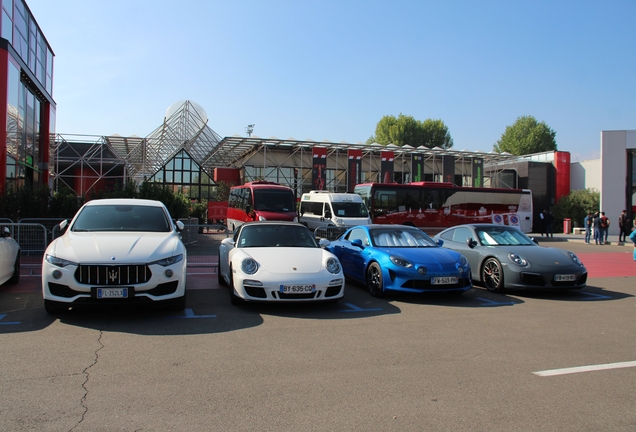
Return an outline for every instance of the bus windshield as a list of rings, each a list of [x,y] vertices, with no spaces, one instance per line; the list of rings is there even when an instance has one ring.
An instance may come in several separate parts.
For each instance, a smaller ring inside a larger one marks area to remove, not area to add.
[[[292,192],[288,190],[264,189],[263,190],[255,189],[254,192],[254,210],[274,212],[289,212],[295,210],[295,201]]]

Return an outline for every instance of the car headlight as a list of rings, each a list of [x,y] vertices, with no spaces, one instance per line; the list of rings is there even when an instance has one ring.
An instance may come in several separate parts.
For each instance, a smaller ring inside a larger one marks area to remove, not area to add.
[[[55,266],[63,268],[69,265],[78,265],[78,264],[71,261],[66,260],[47,254],[46,253],[45,258],[46,262]]]
[[[389,257],[392,263],[398,266],[407,268],[412,267],[412,264],[408,261],[402,258],[395,256],[391,256]]]
[[[332,258],[328,258],[325,264],[326,269],[331,273],[334,274],[338,274],[341,270],[340,262],[335,258],[331,257]]]
[[[183,254],[179,254],[170,257],[159,260],[149,263],[151,265],[155,265],[153,264],[160,265],[166,267],[182,261],[183,257]]]
[[[461,255],[460,259],[460,263],[462,267],[467,267],[468,265],[468,261],[466,257],[462,255]]]
[[[256,273],[259,267],[259,265],[254,259],[250,258],[247,258],[242,261],[241,266],[242,270],[245,274],[249,274],[251,275]]]
[[[511,261],[516,264],[520,266],[527,266],[528,264],[528,262],[524,259],[515,253],[509,253],[508,256]]]
[[[574,253],[570,252],[568,252],[570,256],[574,262],[582,267],[584,267],[583,263],[580,260]]]

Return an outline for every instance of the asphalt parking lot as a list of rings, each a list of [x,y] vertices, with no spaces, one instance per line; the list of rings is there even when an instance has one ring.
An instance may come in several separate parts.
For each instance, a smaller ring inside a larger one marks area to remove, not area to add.
[[[610,245],[599,246],[556,240],[549,245],[568,249],[578,254],[589,270],[588,288],[571,292],[509,292],[498,295],[477,287],[461,296],[398,296],[374,299],[361,287],[348,283],[344,298],[335,304],[231,306],[227,289],[217,285],[215,268],[193,268],[188,275],[187,308],[182,314],[156,309],[104,310],[74,310],[55,319],[43,311],[39,274],[23,272],[19,286],[0,286],[0,431],[172,431],[219,430],[326,431],[338,430],[417,431],[512,431],[636,431],[636,267],[629,247]]]

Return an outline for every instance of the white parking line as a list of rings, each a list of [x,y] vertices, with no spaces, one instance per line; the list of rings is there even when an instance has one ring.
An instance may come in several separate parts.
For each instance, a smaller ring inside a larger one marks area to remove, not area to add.
[[[636,361],[631,361],[627,362],[622,362],[594,365],[574,367],[541,371],[533,372],[533,374],[544,377],[549,376],[554,376],[561,375],[584,372],[624,368],[632,367],[636,367]]]

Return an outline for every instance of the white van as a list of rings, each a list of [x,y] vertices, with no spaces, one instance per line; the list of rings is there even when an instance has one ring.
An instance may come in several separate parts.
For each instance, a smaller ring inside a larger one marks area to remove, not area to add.
[[[335,193],[324,191],[312,191],[302,195],[300,202],[299,215],[300,213],[299,221],[310,229],[314,230],[319,227],[332,226],[343,228],[359,225],[368,225],[372,223],[368,210],[359,195],[351,193]]]

